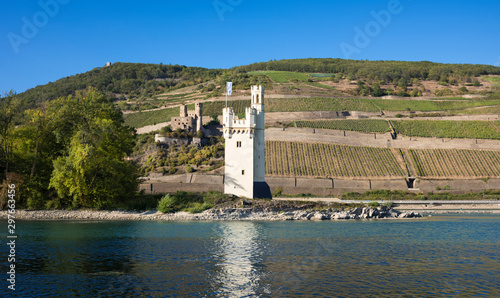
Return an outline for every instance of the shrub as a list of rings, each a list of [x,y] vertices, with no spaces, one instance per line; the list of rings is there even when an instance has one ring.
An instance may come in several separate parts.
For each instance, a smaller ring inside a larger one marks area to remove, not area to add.
[[[203,194],[203,202],[210,204],[217,204],[221,202],[226,200],[230,196],[221,192],[215,191],[208,191]]]
[[[407,96],[407,93],[404,91],[402,90],[397,93],[397,94],[399,97],[403,97]]]
[[[189,164],[187,167],[186,165],[186,172],[188,173],[192,173],[194,171],[193,166],[192,168]]]
[[[160,197],[157,195],[145,195],[141,194],[123,202],[119,204],[119,207],[124,209],[128,211],[133,210],[150,210],[158,207]]]
[[[394,205],[395,204],[391,201],[387,202],[386,202],[382,205],[389,208],[392,208]]]
[[[204,211],[213,207],[214,206],[210,204],[205,202],[201,203],[200,202],[196,202],[189,205],[191,206],[186,210],[190,213],[200,213]]]
[[[369,207],[375,208],[380,206],[380,204],[376,201],[374,201],[367,204]]]
[[[171,166],[170,165],[168,172],[170,174],[175,174],[176,170],[177,171],[175,167]]]
[[[176,197],[172,197],[168,194],[162,198],[158,204],[158,208],[157,206],[158,211],[159,211],[163,213],[171,213],[176,211],[175,208],[175,206],[177,202]]]
[[[281,196],[283,191],[283,187],[278,187],[273,194],[273,197],[277,197]]]

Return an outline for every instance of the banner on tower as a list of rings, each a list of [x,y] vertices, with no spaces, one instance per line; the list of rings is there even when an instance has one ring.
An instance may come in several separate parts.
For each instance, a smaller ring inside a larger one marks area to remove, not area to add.
[[[232,95],[232,82],[227,82],[227,95]]]

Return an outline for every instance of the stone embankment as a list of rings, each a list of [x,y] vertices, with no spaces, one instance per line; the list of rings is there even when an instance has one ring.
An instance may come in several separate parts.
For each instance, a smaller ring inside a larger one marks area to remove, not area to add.
[[[155,210],[143,212],[121,211],[77,211],[55,210],[20,210],[15,213],[16,219],[27,220],[139,220],[172,221],[237,220],[259,220],[268,221],[291,220],[335,220],[358,219],[399,218],[417,218],[422,216],[418,213],[414,212],[401,212],[391,208],[385,207],[372,208],[368,207],[362,208],[353,208],[349,210],[337,210],[333,209],[315,210],[290,209],[286,210],[276,210],[272,208],[214,208],[201,213],[193,214],[185,212],[179,212],[171,214],[164,214]],[[0,219],[7,219],[8,214],[7,211],[0,211]]]

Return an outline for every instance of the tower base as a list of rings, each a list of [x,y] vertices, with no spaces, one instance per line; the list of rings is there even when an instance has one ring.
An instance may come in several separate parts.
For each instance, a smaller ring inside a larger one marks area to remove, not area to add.
[[[272,197],[271,191],[269,185],[268,186],[267,182],[254,182],[253,189],[253,197],[256,198],[264,199],[266,198],[271,199]]]

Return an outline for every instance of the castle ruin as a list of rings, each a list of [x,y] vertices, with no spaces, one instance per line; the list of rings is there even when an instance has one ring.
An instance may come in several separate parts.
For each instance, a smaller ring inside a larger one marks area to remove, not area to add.
[[[171,117],[171,126],[172,130],[182,129],[187,132],[191,132],[195,133],[202,130],[203,124],[203,103],[195,103],[195,111],[188,111],[187,106],[182,104],[180,107],[180,117]]]

